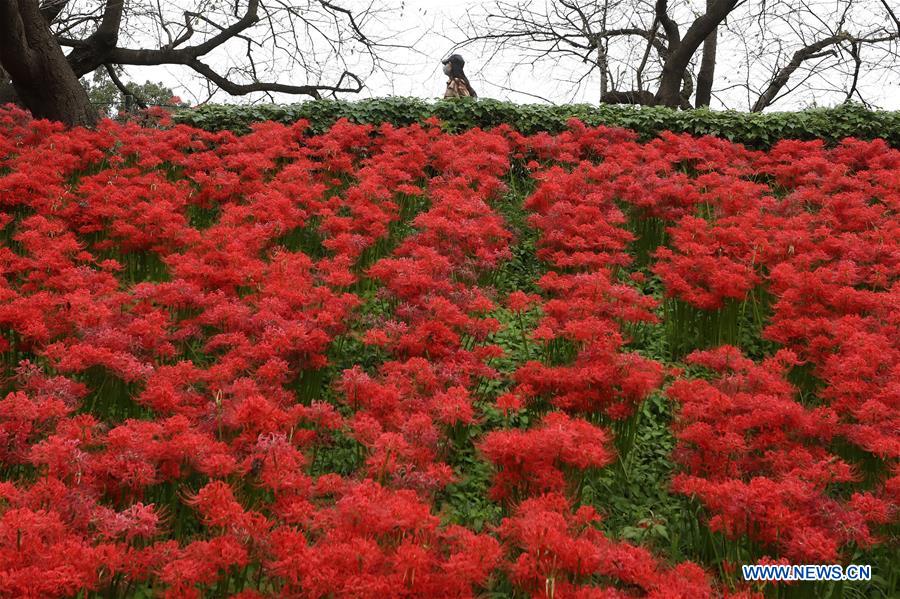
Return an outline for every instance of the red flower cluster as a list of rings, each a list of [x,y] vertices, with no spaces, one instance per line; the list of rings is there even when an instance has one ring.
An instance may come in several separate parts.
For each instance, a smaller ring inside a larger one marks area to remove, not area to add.
[[[520,498],[549,491],[566,489],[565,472],[604,467],[613,461],[613,453],[608,449],[609,439],[605,431],[585,421],[571,418],[562,413],[554,412],[546,415],[538,426],[524,431],[515,430],[497,431],[488,433],[480,447],[481,452],[498,467],[499,472],[495,479],[493,496],[499,499]]]
[[[777,558],[829,562],[882,542],[881,526],[896,524],[900,502],[900,227],[900,153],[878,142],[782,143],[769,152],[752,152],[723,140],[667,135],[642,144],[631,132],[572,123],[564,133],[523,136],[507,128],[450,135],[435,122],[399,128],[338,123],[320,135],[304,124],[259,123],[247,135],[105,122],[95,130],[66,130],[5,107],[0,121],[0,597],[158,593],[171,597],[469,597],[489,593],[550,597],[713,597],[731,592],[707,573],[719,564],[675,563],[604,534],[595,506],[582,504],[585,483],[627,452],[638,409],[665,380],[664,353],[640,346],[632,334],[666,327],[654,289],[704,315],[741,307],[735,314],[758,313],[769,342],[786,348],[758,363],[727,347],[693,354],[690,371],[713,370],[710,380],[680,377],[667,391],[678,404],[675,490],[699,498],[712,527],[734,540],[749,537]],[[479,493],[498,515],[470,529],[457,509],[460,488]],[[506,286],[534,235],[529,258],[527,289]],[[524,202],[509,181],[527,176],[536,184]],[[770,296],[771,316],[755,301]]]
[[[840,548],[850,542],[865,548],[878,541],[872,527],[889,522],[892,505],[868,492],[856,492],[848,499],[831,498],[827,492],[829,486],[857,481],[858,475],[851,465],[827,449],[839,431],[837,414],[829,407],[807,408],[794,399],[796,389],[784,379],[785,369],[796,363],[792,353],[784,351],[758,365],[741,355],[738,349],[726,345],[714,351],[693,353],[687,361],[712,369],[717,374],[711,382],[701,379],[675,381],[667,393],[682,406],[676,431],[679,442],[675,457],[686,469],[673,480],[675,490],[698,498],[713,514],[709,526],[733,538],[745,534],[776,549],[792,563],[831,563],[838,560]]]
[[[621,352],[625,339],[620,326],[625,323],[654,322],[656,301],[615,280],[616,268],[629,264],[628,244],[634,237],[624,226],[626,218],[615,202],[617,192],[614,175],[620,173],[613,161],[595,165],[582,158],[571,172],[555,165],[535,176],[540,183],[525,202],[525,207],[535,212],[528,218],[539,233],[537,254],[555,268],[536,282],[550,299],[540,306],[543,316],[532,334],[551,350],[550,363],[528,361],[515,372],[516,393],[519,397],[547,401],[557,408],[581,414],[602,413],[617,420],[632,415],[635,408],[662,380],[661,365],[635,353]],[[574,356],[555,350],[574,348]]]
[[[715,512],[711,524],[732,534],[744,533],[777,547],[781,554],[795,560],[833,561],[848,542],[863,547],[879,542],[878,526],[898,521],[900,396],[897,392],[900,373],[900,312],[897,308],[900,243],[897,214],[900,183],[900,153],[881,142],[846,141],[831,150],[818,142],[780,142],[768,153],[753,153],[710,186],[710,175],[696,174],[694,181],[706,204],[699,217],[683,215],[670,228],[671,248],[659,248],[655,270],[665,282],[668,293],[701,309],[719,309],[727,298],[741,302],[754,290],[759,294],[745,301],[742,311],[759,311],[758,296],[771,295],[771,312],[763,336],[791,350],[794,356],[777,368],[773,362],[760,367],[733,356],[730,366],[707,354],[697,355],[699,362],[715,361],[723,374],[719,383],[678,383],[669,394],[683,403],[680,458],[687,474],[676,481],[676,488],[699,496]],[[866,489],[835,501],[831,488],[842,485]],[[799,390],[770,374],[788,370]],[[765,384],[761,368],[771,369]],[[764,186],[741,179],[771,182]]]
[[[701,598],[714,596],[706,573],[695,564],[685,563],[669,568],[657,562],[647,550],[624,543],[613,542],[594,527],[600,519],[594,509],[585,505],[574,511],[566,498],[558,494],[545,494],[523,501],[515,510],[512,516],[504,520],[499,530],[501,536],[519,555],[510,567],[512,579],[530,592],[531,596],[544,598],[567,597],[598,599],[616,599],[631,596],[613,586],[598,587],[588,583],[597,576],[639,589],[640,596],[657,599],[687,597]]]

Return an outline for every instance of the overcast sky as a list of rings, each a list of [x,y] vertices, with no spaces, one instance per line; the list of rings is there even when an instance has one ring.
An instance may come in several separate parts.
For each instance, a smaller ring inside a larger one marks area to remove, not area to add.
[[[364,28],[371,36],[409,48],[386,49],[381,54],[387,66],[386,71],[375,71],[366,78],[366,87],[358,97],[409,96],[435,99],[443,94],[446,81],[439,64],[464,37],[458,25],[465,23],[469,14],[483,14],[489,3],[466,0],[406,0],[402,2],[385,0],[390,11],[368,22]],[[597,103],[599,96],[599,76],[587,77],[578,88],[565,82],[580,75],[584,66],[572,61],[514,68],[523,58],[516,53],[487,56],[481,48],[467,47],[459,51],[466,59],[466,72],[480,96],[520,102],[546,101],[556,103],[580,102]],[[770,67],[720,38],[713,108],[729,107],[746,110],[754,98],[738,85],[748,72],[764,79]],[[140,81],[147,79],[160,80],[192,104],[208,99],[203,81],[181,66],[161,67],[127,68],[130,78]],[[860,86],[865,98],[876,107],[895,110],[900,109],[900,76],[896,71],[864,74]],[[836,75],[829,72],[817,82],[812,78],[805,89],[780,101],[773,108],[777,110],[799,109],[813,105],[832,105],[841,100],[839,95],[826,93],[824,89]],[[232,97],[219,93],[214,96],[213,101],[242,103],[269,100],[262,97]],[[296,70],[280,73],[278,79],[283,82],[306,83],[304,74]],[[229,60],[228,52],[236,52],[236,60],[245,51],[242,46],[216,56],[213,61],[224,69]],[[837,0],[804,0],[808,2],[820,2],[823,12],[836,5]],[[343,0],[342,6],[368,4],[368,0]],[[277,95],[276,101],[289,102],[304,98]],[[365,63],[354,63],[354,57],[348,57],[349,64],[365,72]],[[690,10],[690,0],[684,0],[684,10]],[[681,18],[682,31],[687,28],[686,19]],[[783,0],[781,4],[790,8],[790,2]]]

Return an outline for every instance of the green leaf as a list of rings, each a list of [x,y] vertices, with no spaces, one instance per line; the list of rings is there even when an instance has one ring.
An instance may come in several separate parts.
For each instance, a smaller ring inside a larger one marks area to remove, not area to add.
[[[664,131],[720,136],[752,148],[767,148],[782,139],[824,139],[831,145],[848,136],[863,139],[883,138],[894,147],[900,146],[900,112],[871,111],[860,105],[849,104],[830,109],[815,109],[797,112],[763,113],[718,112],[707,109],[684,111],[655,107],[569,105],[555,106],[533,104],[520,105],[489,99],[466,98],[431,102],[415,98],[391,97],[355,101],[316,100],[289,105],[261,105],[257,106],[211,105],[177,111],[172,118],[177,122],[209,130],[227,129],[240,133],[248,131],[251,123],[269,119],[285,123],[308,119],[311,133],[321,133],[342,117],[361,124],[404,126],[436,116],[446,131],[457,132],[476,127],[487,128],[506,124],[528,135],[542,131],[557,133],[566,129],[566,121],[574,117],[588,124],[633,129],[643,139],[649,139]]]

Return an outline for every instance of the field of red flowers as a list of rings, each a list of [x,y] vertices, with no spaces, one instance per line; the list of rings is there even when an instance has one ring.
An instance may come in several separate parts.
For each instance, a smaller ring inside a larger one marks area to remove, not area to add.
[[[96,130],[67,130],[7,108],[0,115],[0,595],[11,597],[540,597],[544,598],[889,597],[900,589],[900,153],[881,142],[780,142],[768,151],[751,151],[722,139],[669,135],[641,143],[630,131],[572,124],[564,134],[523,136],[506,128],[449,135],[435,122],[403,128],[338,123],[319,136],[305,125],[258,124],[249,135],[107,121]],[[747,584],[741,579],[741,563],[871,563],[870,583]]]

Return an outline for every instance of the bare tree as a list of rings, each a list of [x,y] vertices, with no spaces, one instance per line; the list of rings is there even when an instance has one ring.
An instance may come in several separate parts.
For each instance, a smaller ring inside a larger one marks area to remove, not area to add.
[[[468,35],[463,45],[482,43],[499,52],[510,50],[520,53],[529,64],[566,57],[574,58],[586,66],[578,80],[579,85],[590,74],[597,73],[600,79],[600,101],[610,103],[654,104],[687,107],[694,90],[694,76],[689,67],[696,50],[708,39],[713,39],[716,28],[742,0],[708,0],[706,11],[691,19],[683,33],[668,0],[645,1],[641,0],[571,0],[510,2],[506,0],[497,0],[485,15],[472,18],[466,28]],[[655,93],[646,88],[649,82],[657,84]],[[715,41],[708,45],[714,62]]]
[[[77,78],[101,68],[108,70],[126,66],[178,65],[205,79],[211,94],[218,90],[232,95],[284,93],[306,95],[317,98],[324,94],[357,93],[363,88],[363,79],[382,63],[378,50],[390,44],[384,39],[372,37],[369,30],[385,11],[374,2],[352,11],[337,0],[306,0],[298,3],[285,0],[143,0],[46,0],[40,7],[37,0],[1,0],[0,5],[0,63],[20,101],[36,115],[72,123],[91,123],[95,118]],[[299,72],[305,81],[294,82]]]
[[[567,74],[559,79],[581,90],[587,81],[599,81],[599,102],[686,107],[709,105],[718,92],[726,92],[742,85],[747,88],[747,109],[760,110],[801,88],[821,92],[812,83],[829,84],[833,93],[840,87],[841,97],[865,101],[860,93],[859,80],[880,71],[898,72],[897,47],[900,36],[900,24],[889,0],[495,0],[482,14],[473,14],[461,27],[465,37],[459,45],[481,47],[488,58],[511,57],[514,69],[523,67]],[[808,78],[808,70],[814,70],[820,78]]]
[[[759,37],[753,41],[756,66],[760,72],[751,90],[754,97],[750,111],[759,112],[806,87],[814,99],[828,96],[868,103],[859,86],[861,76],[884,77],[900,82],[898,54],[900,27],[890,23],[894,12],[886,1],[868,2],[860,0],[844,0],[836,3],[819,0],[796,0],[789,3],[772,3],[764,15],[757,16]],[[740,40],[747,43],[746,36]]]

